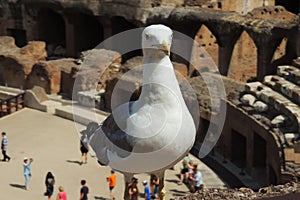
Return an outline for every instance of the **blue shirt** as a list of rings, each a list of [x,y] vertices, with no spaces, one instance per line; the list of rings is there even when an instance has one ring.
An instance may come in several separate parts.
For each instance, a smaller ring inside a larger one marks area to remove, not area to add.
[[[30,167],[31,161],[28,161],[28,164],[24,163],[23,162],[24,171],[24,175],[29,175],[31,171],[31,165]]]
[[[149,186],[146,186],[144,190],[145,194],[146,200],[150,200],[151,197],[150,190]]]
[[[196,187],[200,187],[201,184],[203,184],[202,177],[202,175],[200,171],[199,170],[196,174],[195,173],[193,177],[198,181],[196,182],[194,182],[194,184]]]

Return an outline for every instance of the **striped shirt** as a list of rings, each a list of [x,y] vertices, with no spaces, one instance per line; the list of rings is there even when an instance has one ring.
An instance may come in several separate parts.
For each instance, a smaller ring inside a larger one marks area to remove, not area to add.
[[[7,150],[8,144],[8,140],[6,136],[2,137],[1,149],[5,151]]]

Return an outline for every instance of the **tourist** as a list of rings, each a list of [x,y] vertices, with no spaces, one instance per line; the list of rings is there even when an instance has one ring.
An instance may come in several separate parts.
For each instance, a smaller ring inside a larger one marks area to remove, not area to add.
[[[53,193],[55,181],[55,179],[52,173],[50,172],[48,172],[45,179],[46,191],[44,194],[46,196],[48,196],[48,200],[51,200],[51,197]]]
[[[29,180],[31,176],[31,164],[33,161],[33,159],[31,158],[28,159],[27,157],[24,157],[23,162],[24,171],[25,181],[25,190],[29,190],[28,183],[29,185]]]
[[[151,174],[150,177],[150,182],[151,198],[153,199],[157,198],[158,194],[159,186],[159,180],[157,176],[153,174]]]
[[[81,163],[79,164],[87,163],[88,153],[89,149],[88,144],[88,140],[85,130],[81,132],[82,134],[80,141],[80,150],[82,155],[81,159]]]
[[[144,199],[146,200],[150,200],[151,196],[150,191],[150,187],[149,189],[148,183],[145,179],[142,184],[143,184],[144,188]]]
[[[189,167],[188,164],[190,162],[190,158],[188,154],[187,153],[184,159],[183,158],[182,165],[180,175],[180,180],[179,185],[180,185],[184,182],[186,183],[188,176]]]
[[[109,184],[110,196],[111,200],[114,200],[115,199],[114,194],[114,189],[116,185],[116,175],[114,170],[111,170],[111,174],[108,178],[107,176],[107,182],[109,182]]]
[[[129,190],[130,200],[138,200],[139,191],[137,186],[138,182],[138,179],[134,177],[133,177],[131,181],[131,183],[129,183]]]
[[[81,180],[81,186],[82,186],[80,190],[80,200],[88,200],[88,197],[89,189],[86,185],[86,180]]]
[[[3,156],[3,160],[1,160],[5,162],[6,160],[9,161],[10,161],[11,158],[8,156],[6,152],[7,152],[8,146],[8,139],[5,132],[2,132],[2,137],[1,148]]]
[[[60,187],[58,188],[59,190],[59,194],[58,192],[56,200],[67,200],[67,197],[66,192],[65,192],[63,187],[62,186],[58,186]]]
[[[192,182],[194,187],[194,191],[192,192],[196,192],[201,190],[201,192],[204,188],[203,180],[202,179],[202,175],[200,171],[199,172],[198,167],[195,163],[193,170],[193,173],[191,174],[189,178]]]

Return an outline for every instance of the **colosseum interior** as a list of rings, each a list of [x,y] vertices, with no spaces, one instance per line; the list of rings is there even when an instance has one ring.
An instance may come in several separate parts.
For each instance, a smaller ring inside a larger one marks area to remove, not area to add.
[[[212,151],[204,160],[209,164],[216,156],[223,159],[224,171],[229,162],[240,171],[252,177],[260,187],[274,184],[287,183],[300,173],[300,47],[300,1],[268,0],[146,0],[84,0],[80,1],[70,0],[0,0],[0,84],[17,88],[31,89],[35,86],[43,87],[47,94],[60,94],[72,99],[73,86],[85,53],[92,51],[104,55],[96,68],[102,71],[109,66],[121,66],[119,70],[105,72],[99,84],[105,90],[104,97],[105,103],[101,109],[110,110],[111,91],[121,75],[137,64],[141,64],[142,53],[140,49],[123,54],[115,41],[101,43],[112,36],[125,31],[158,23],[166,24],[173,29],[194,39],[195,44],[177,38],[173,48],[185,47],[189,51],[183,52],[192,60],[193,66],[189,61],[175,54],[171,56],[177,71],[186,77],[196,92],[201,111],[196,141],[193,151],[198,151],[204,138],[208,137],[207,130],[210,125],[221,131],[220,139]],[[218,116],[218,111],[212,110],[208,90],[198,70],[214,78],[215,65],[222,76],[226,92],[226,98],[219,104],[227,107],[226,118],[223,127],[219,127],[218,121],[212,121],[212,116]],[[196,45],[204,49],[216,64],[204,63],[201,58],[204,53],[197,51]],[[140,91],[140,86],[136,84],[134,76],[126,82],[137,88],[131,99],[137,99]],[[98,75],[87,73],[94,80],[99,79]],[[80,84],[85,85],[89,80],[82,78]],[[94,49],[99,43],[103,44],[103,49]],[[129,45],[127,40],[123,40],[121,45]]]

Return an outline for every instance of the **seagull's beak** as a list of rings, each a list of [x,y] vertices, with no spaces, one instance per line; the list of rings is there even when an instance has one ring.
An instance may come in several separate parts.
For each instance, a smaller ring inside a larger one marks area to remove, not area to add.
[[[165,54],[169,56],[170,56],[170,47],[164,39],[162,43],[162,48]]]
[[[170,56],[170,47],[164,39],[161,43],[161,44],[154,45],[159,49],[162,50],[166,55]]]

